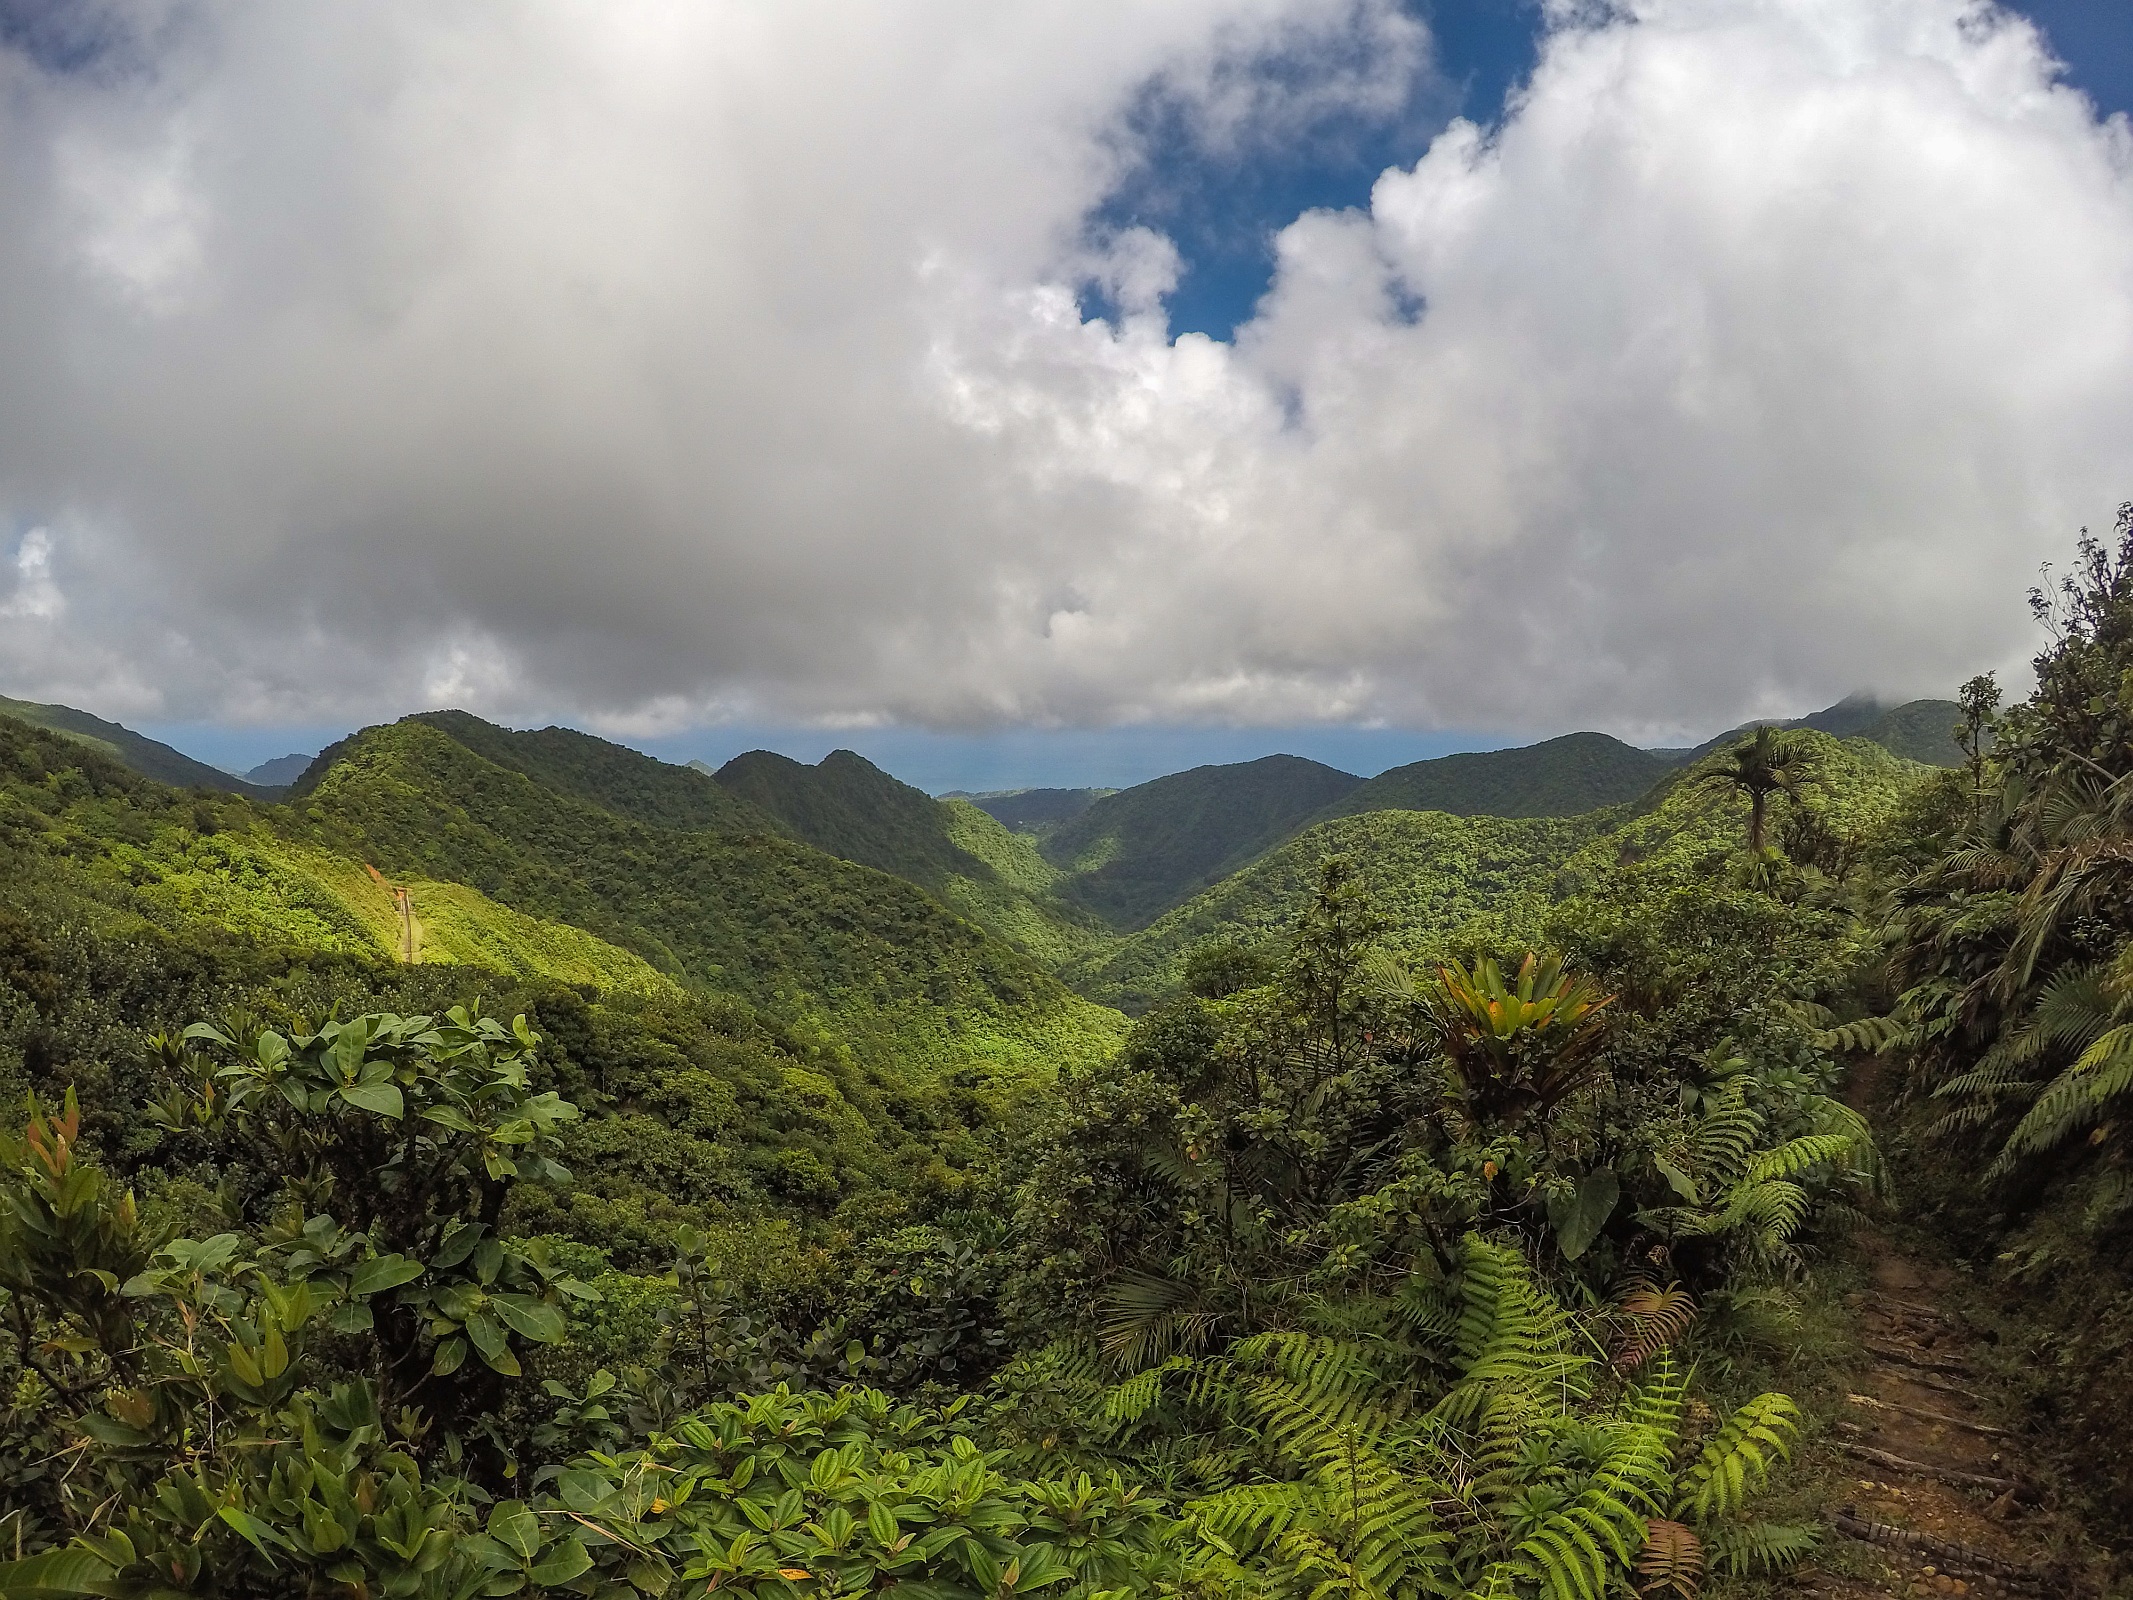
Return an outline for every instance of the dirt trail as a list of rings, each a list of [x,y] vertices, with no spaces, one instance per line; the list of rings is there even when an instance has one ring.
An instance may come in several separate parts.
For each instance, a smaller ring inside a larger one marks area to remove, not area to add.
[[[1877,1233],[1860,1241],[1871,1268],[1871,1288],[1852,1297],[1870,1363],[1856,1379],[1832,1446],[1850,1475],[1830,1511],[1832,1553],[1850,1543],[1876,1576],[1863,1580],[1811,1569],[1798,1574],[1798,1586],[1830,1597],[2067,1594],[2064,1575],[2054,1570],[2050,1534],[2018,1439],[1991,1420],[1989,1397],[1969,1356],[1972,1340],[1945,1301],[1954,1275],[1909,1259]]]
[[[1858,1568],[1871,1577],[1841,1576],[1817,1564],[1794,1574],[1794,1589],[1836,1600],[1939,1595],[2071,1597],[2102,1592],[2069,1568],[2067,1528],[2050,1511],[2025,1454],[2018,1421],[1994,1404],[1993,1379],[1975,1358],[1980,1342],[1961,1313],[1969,1295],[1953,1271],[1909,1256],[1880,1229],[1870,1229],[1855,1241],[1870,1272],[1870,1286],[1849,1296],[1867,1363],[1853,1381],[1836,1433],[1824,1442],[1845,1474],[1826,1513],[1832,1530],[1824,1549],[1824,1562]],[[1846,1098],[1865,1111],[1876,1087],[1873,1068],[1855,1074]]]

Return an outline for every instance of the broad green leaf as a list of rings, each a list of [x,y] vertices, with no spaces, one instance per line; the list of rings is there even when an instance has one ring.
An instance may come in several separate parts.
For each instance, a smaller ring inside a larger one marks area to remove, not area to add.
[[[339,1092],[342,1099],[360,1109],[397,1120],[404,1116],[404,1100],[400,1089],[391,1083],[345,1085]]]
[[[539,1519],[522,1501],[504,1501],[493,1507],[486,1523],[486,1532],[494,1539],[523,1558],[529,1559],[540,1549],[542,1537]]]
[[[1654,1165],[1680,1198],[1691,1204],[1701,1204],[1701,1196],[1695,1183],[1687,1174],[1665,1157],[1654,1154]]]
[[[237,1532],[271,1561],[271,1554],[267,1548],[267,1541],[286,1547],[288,1543],[280,1533],[236,1507],[224,1506],[217,1511],[220,1519]]]
[[[366,1296],[410,1282],[421,1275],[424,1269],[421,1263],[398,1254],[387,1254],[364,1262],[356,1268],[351,1279],[350,1292],[357,1296]]]
[[[459,1265],[473,1250],[487,1229],[482,1223],[458,1223],[447,1230],[437,1251],[430,1262],[431,1269],[446,1269]]]
[[[570,1582],[591,1568],[592,1561],[582,1542],[577,1537],[569,1537],[553,1548],[544,1559],[533,1567],[531,1576],[535,1584],[544,1587],[555,1587]]]
[[[879,1544],[885,1546],[893,1545],[899,1536],[900,1529],[896,1513],[883,1502],[875,1501],[867,1508],[867,1522],[869,1531]]]
[[[520,1375],[520,1366],[508,1346],[508,1338],[503,1328],[485,1312],[477,1311],[470,1316],[464,1325],[466,1333],[485,1363],[495,1371],[511,1376]]]
[[[1619,1197],[1619,1183],[1612,1169],[1600,1168],[1584,1175],[1568,1205],[1551,1208],[1551,1218],[1556,1226],[1559,1247],[1566,1259],[1576,1260],[1589,1248],[1615,1210]]]
[[[73,1548],[51,1550],[19,1561],[0,1562],[0,1594],[11,1600],[57,1600],[61,1597],[90,1596],[115,1596],[124,1592],[115,1584],[113,1565],[91,1552]]]
[[[527,1296],[504,1294],[490,1296],[489,1303],[498,1319],[523,1337],[538,1343],[557,1343],[565,1337],[566,1325],[563,1316],[553,1307]]]

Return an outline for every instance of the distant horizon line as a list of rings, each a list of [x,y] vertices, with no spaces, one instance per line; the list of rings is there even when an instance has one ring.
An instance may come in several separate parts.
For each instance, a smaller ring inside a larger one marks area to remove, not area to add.
[[[757,724],[725,725],[731,736],[718,741],[719,727],[643,739],[600,733],[557,720],[496,724],[522,731],[561,726],[675,765],[701,764],[714,772],[734,757],[760,749],[814,766],[836,750],[848,750],[932,797],[987,798],[1043,789],[1116,791],[1202,767],[1239,765],[1284,754],[1365,779],[1412,763],[1463,754],[1493,754],[1591,733],[1655,755],[1680,755],[1738,730],[1766,723],[1795,725],[1848,708],[1885,714],[1941,696],[1896,700],[1861,690],[1823,707],[1792,716],[1753,717],[1693,743],[1644,746],[1599,729],[1585,728],[1534,737],[1501,731],[1421,730],[1331,723],[1267,729],[1181,726],[1074,729],[1006,728],[981,735],[898,726],[840,730]],[[246,782],[259,768],[301,755],[307,759],[364,727],[388,725],[394,718],[335,731],[323,726],[246,731],[217,724],[150,723],[131,730]],[[198,753],[202,734],[242,739],[254,752],[275,743],[317,742],[316,750],[288,749],[244,763]],[[1299,748],[1267,748],[1276,739]]]

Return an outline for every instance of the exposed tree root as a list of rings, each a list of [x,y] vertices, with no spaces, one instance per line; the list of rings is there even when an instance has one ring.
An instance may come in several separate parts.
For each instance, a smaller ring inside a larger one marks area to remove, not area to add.
[[[1846,1453],[1888,1469],[1925,1477],[1959,1486],[1984,1488],[2023,1500],[2038,1498],[2034,1488],[2017,1480],[1930,1463],[1916,1461],[1894,1453],[1848,1440],[1839,1440],[1836,1447]]]
[[[1988,1437],[1999,1438],[2010,1437],[2009,1430],[1944,1413],[1913,1407],[1863,1394],[1851,1393],[1846,1398],[1852,1404],[1870,1409],[1894,1412],[1917,1419],[1944,1425]]]

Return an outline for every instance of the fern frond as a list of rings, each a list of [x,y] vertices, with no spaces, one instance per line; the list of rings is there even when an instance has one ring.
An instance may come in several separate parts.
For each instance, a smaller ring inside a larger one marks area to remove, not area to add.
[[[1912,1031],[1892,1018],[1869,1017],[1823,1029],[1814,1036],[1814,1042],[1820,1048],[1834,1054],[1885,1054],[1908,1041]]]
[[[1624,1412],[1628,1421],[1662,1435],[1670,1448],[1678,1433],[1687,1390],[1687,1374],[1678,1367],[1669,1351],[1662,1347],[1645,1368],[1644,1381],[1631,1391]]]
[[[1411,1481],[1367,1449],[1355,1448],[1329,1456],[1320,1469],[1317,1486],[1327,1519],[1324,1532],[1347,1552],[1352,1566],[1381,1595],[1404,1595],[1434,1588],[1443,1576],[1454,1535],[1439,1524],[1434,1503],[1442,1491],[1436,1485]]]
[[[1728,1187],[1745,1175],[1763,1126],[1762,1116],[1747,1104],[1743,1086],[1736,1081],[1711,1101],[1692,1138],[1692,1157],[1696,1176],[1707,1176],[1715,1187]]]
[[[1404,1409],[1403,1396],[1389,1387],[1361,1349],[1354,1344],[1300,1333],[1281,1332],[1258,1335],[1237,1344],[1231,1365],[1239,1375],[1236,1392],[1243,1405],[1258,1419],[1265,1435],[1290,1457],[1304,1461],[1350,1438],[1373,1441],[1382,1436]]]
[[[1660,1519],[1649,1522],[1645,1545],[1637,1564],[1637,1588],[1645,1596],[1672,1594],[1683,1600],[1693,1600],[1700,1586],[1705,1568],[1704,1544],[1692,1530],[1678,1522]]]
[[[1138,1421],[1161,1400],[1165,1375],[1191,1365],[1185,1357],[1173,1357],[1161,1364],[1133,1375],[1106,1390],[1100,1403],[1100,1415],[1105,1422],[1115,1425],[1128,1425]]]
[[[2118,1098],[2133,1090],[2133,1023],[2114,1027],[2096,1039],[2075,1063],[2048,1085],[2009,1137],[2003,1150],[1988,1169],[1989,1177],[2003,1176],[2024,1156],[2042,1154],[2103,1117]]]
[[[1185,1514],[1241,1554],[1247,1554],[1273,1543],[1317,1510],[1317,1496],[1314,1488],[1300,1482],[1251,1484],[1235,1487],[1186,1503]]]
[[[1484,1431],[1502,1432],[1534,1393],[1550,1390],[1581,1394],[1589,1388],[1590,1358],[1575,1348],[1572,1323],[1559,1305],[1532,1283],[1524,1261],[1515,1250],[1471,1236],[1465,1242],[1459,1339],[1465,1363],[1460,1379],[1432,1410],[1432,1417],[1461,1426],[1485,1425]]]
[[[1789,1459],[1791,1442],[1798,1432],[1799,1416],[1797,1405],[1786,1395],[1767,1391],[1736,1408],[1705,1446],[1697,1461],[1682,1475],[1676,1489],[1676,1513],[1689,1512],[1702,1522],[1736,1512],[1765,1480],[1774,1461]]]
[[[1816,1133],[1789,1140],[1756,1156],[1749,1167],[1747,1178],[1751,1182],[1793,1177],[1817,1167],[1832,1165],[1852,1152],[1854,1141],[1850,1133]]]
[[[1696,1316],[1696,1301],[1678,1282],[1661,1288],[1648,1284],[1639,1284],[1623,1296],[1611,1310],[1619,1329],[1612,1358],[1616,1366],[1632,1370],[1685,1334]]]
[[[1819,1526],[1729,1522],[1706,1532],[1704,1542],[1711,1570],[1737,1576],[1784,1571],[1812,1553],[1819,1545],[1823,1532]]]

